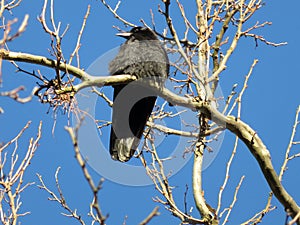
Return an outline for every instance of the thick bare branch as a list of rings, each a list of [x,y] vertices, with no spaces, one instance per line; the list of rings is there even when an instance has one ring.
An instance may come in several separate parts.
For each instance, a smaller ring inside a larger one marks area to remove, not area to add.
[[[205,199],[204,196],[204,192],[202,186],[202,172],[203,156],[205,149],[205,144],[200,141],[196,143],[196,145],[194,153],[193,174],[193,193],[196,206],[201,215],[203,219],[206,223],[215,225],[218,224],[218,220],[210,209],[209,205],[207,204]]]
[[[210,119],[221,126],[225,124],[227,129],[238,136],[246,145],[259,164],[262,171],[271,189],[277,198],[286,209],[290,211],[292,216],[296,216],[299,210],[299,207],[290,195],[286,191],[280,182],[272,164],[269,152],[257,133],[250,126],[234,117],[224,115],[205,101],[196,101],[192,98],[182,97],[164,88],[159,88],[154,86],[154,88],[161,97],[175,105],[179,105],[185,107],[195,110],[199,110],[203,113]],[[80,86],[80,88],[91,86],[96,86],[111,85],[131,81],[136,79],[136,77],[119,75],[120,76],[94,77],[75,67],[61,63],[60,63],[59,68],[64,71],[68,72],[83,80]],[[13,60],[37,64],[49,67],[55,67],[57,61],[44,57],[21,53],[9,52],[5,50],[0,50],[0,58],[8,60]],[[72,87],[68,90],[71,91]]]

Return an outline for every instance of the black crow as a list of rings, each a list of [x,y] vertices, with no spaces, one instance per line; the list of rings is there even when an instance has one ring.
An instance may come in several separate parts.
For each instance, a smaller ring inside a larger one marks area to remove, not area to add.
[[[135,27],[129,32],[118,33],[117,35],[123,37],[128,40],[121,46],[116,57],[109,63],[109,71],[111,75],[127,74],[136,76],[138,80],[127,84],[113,85],[114,91],[113,100],[114,100],[111,131],[110,138],[110,152],[112,159],[124,162],[128,161],[133,155],[138,146],[146,124],[155,104],[157,98],[156,94],[138,81],[146,80],[145,83],[155,81],[156,84],[162,84],[167,77],[169,72],[169,63],[167,55],[156,35],[153,31],[145,27]]]

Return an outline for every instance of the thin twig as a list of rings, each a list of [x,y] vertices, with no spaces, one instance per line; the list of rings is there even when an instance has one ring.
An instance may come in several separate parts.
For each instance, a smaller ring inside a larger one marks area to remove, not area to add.
[[[101,0],[102,4],[113,14],[115,18],[119,20],[126,25],[132,27],[136,27],[136,25],[132,23],[131,23],[120,16],[117,12],[117,10],[118,10],[121,3],[121,1],[118,1],[118,2],[115,7],[114,10],[105,0]]]
[[[88,5],[87,10],[82,23],[82,26],[79,32],[76,45],[75,48],[70,57],[68,64],[71,64],[74,56],[75,56],[76,53],[77,63],[77,67],[80,68],[80,61],[79,54],[79,50],[81,46],[81,38],[86,25],[87,20],[90,13],[90,5]]]
[[[300,109],[300,105],[299,105],[296,111],[295,118],[294,122],[290,139],[288,146],[285,153],[285,158],[283,163],[281,167],[281,169],[279,175],[279,180],[282,181],[282,179],[283,175],[287,168],[287,163],[289,162],[290,158],[290,153],[291,149],[294,144],[294,140],[297,128],[300,122],[299,121],[298,116],[299,118]]]
[[[96,211],[97,216],[93,216],[93,218],[97,220],[101,225],[105,225],[105,221],[107,217],[102,214],[98,200],[98,193],[101,188],[102,188],[102,184],[104,181],[102,178],[97,186],[96,186],[86,166],[86,162],[82,157],[79,148],[77,140],[78,130],[80,126],[79,122],[79,126],[75,128],[75,130],[71,127],[65,127],[71,138],[71,139],[75,153],[75,157],[77,161],[80,166],[84,176],[89,185],[94,197],[93,196],[93,201],[91,205],[92,209]],[[93,213],[93,211],[90,212]]]
[[[143,221],[138,224],[141,225],[145,225],[149,223],[155,216],[159,216],[160,214],[158,211],[159,207],[157,205],[152,211]]]
[[[85,225],[85,223],[81,215],[78,214],[76,209],[71,209],[66,200],[63,193],[61,188],[59,184],[58,176],[59,170],[60,172],[60,167],[58,167],[55,173],[55,182],[58,194],[59,195],[56,194],[47,187],[41,175],[39,174],[37,174],[37,176],[40,182],[40,185],[38,185],[39,188],[46,191],[51,197],[52,198],[47,198],[51,201],[54,201],[59,203],[67,212],[68,213],[62,213],[64,216],[73,218],[78,221],[81,225]]]
[[[239,182],[239,183],[236,188],[234,195],[233,200],[228,209],[227,208],[227,213],[225,219],[224,217],[224,222],[221,224],[223,225],[228,222],[228,219],[235,204],[237,200],[237,195],[240,188],[245,177],[246,176],[242,176]]]
[[[219,192],[218,197],[218,205],[216,210],[216,214],[218,215],[220,211],[221,207],[223,192],[225,189],[230,176],[230,173],[231,165],[235,156],[238,144],[238,137],[236,137],[235,140],[234,146],[230,158],[227,163],[225,177],[222,185]]]

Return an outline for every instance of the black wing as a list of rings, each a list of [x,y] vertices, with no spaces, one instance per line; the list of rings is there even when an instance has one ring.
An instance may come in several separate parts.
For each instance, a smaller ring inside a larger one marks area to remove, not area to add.
[[[145,127],[148,120],[152,112],[157,97],[153,96],[150,92],[145,91],[145,87],[137,84],[130,84],[129,86],[123,85],[118,85],[114,87],[114,100],[112,120],[111,134],[110,139],[110,153],[113,159],[118,160],[124,162],[128,161],[133,155],[138,146]],[[139,99],[139,96],[148,96],[143,98]]]
[[[126,85],[118,85],[114,86],[114,100],[110,141],[110,153],[113,159],[124,162],[129,160],[133,155],[138,146],[146,124],[154,106],[157,97],[154,93],[147,89],[147,87],[143,85],[139,85],[138,82],[133,82]],[[144,78],[151,78],[155,77],[162,80],[167,78],[169,70],[169,66],[167,54],[160,44],[159,40],[155,38],[155,34],[149,36],[146,32],[130,38],[122,45],[117,56],[111,62],[109,66],[110,75],[127,74],[135,75],[140,80]],[[144,36],[147,35],[146,41],[141,40],[146,37]],[[149,37],[156,40],[149,40]]]

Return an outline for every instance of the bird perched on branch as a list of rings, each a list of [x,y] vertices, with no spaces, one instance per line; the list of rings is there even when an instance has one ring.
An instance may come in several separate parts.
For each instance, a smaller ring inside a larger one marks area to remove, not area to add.
[[[129,32],[118,33],[117,35],[128,40],[121,46],[116,57],[109,63],[109,71],[111,75],[120,75],[125,74],[137,76],[138,80],[127,84],[114,85],[112,124],[110,138],[110,152],[112,159],[124,162],[128,161],[133,155],[138,146],[146,124],[153,109],[157,96],[146,84],[149,82],[155,82],[155,84],[162,84],[167,77],[169,72],[169,63],[167,55],[156,35],[153,31],[145,27],[135,27]]]

